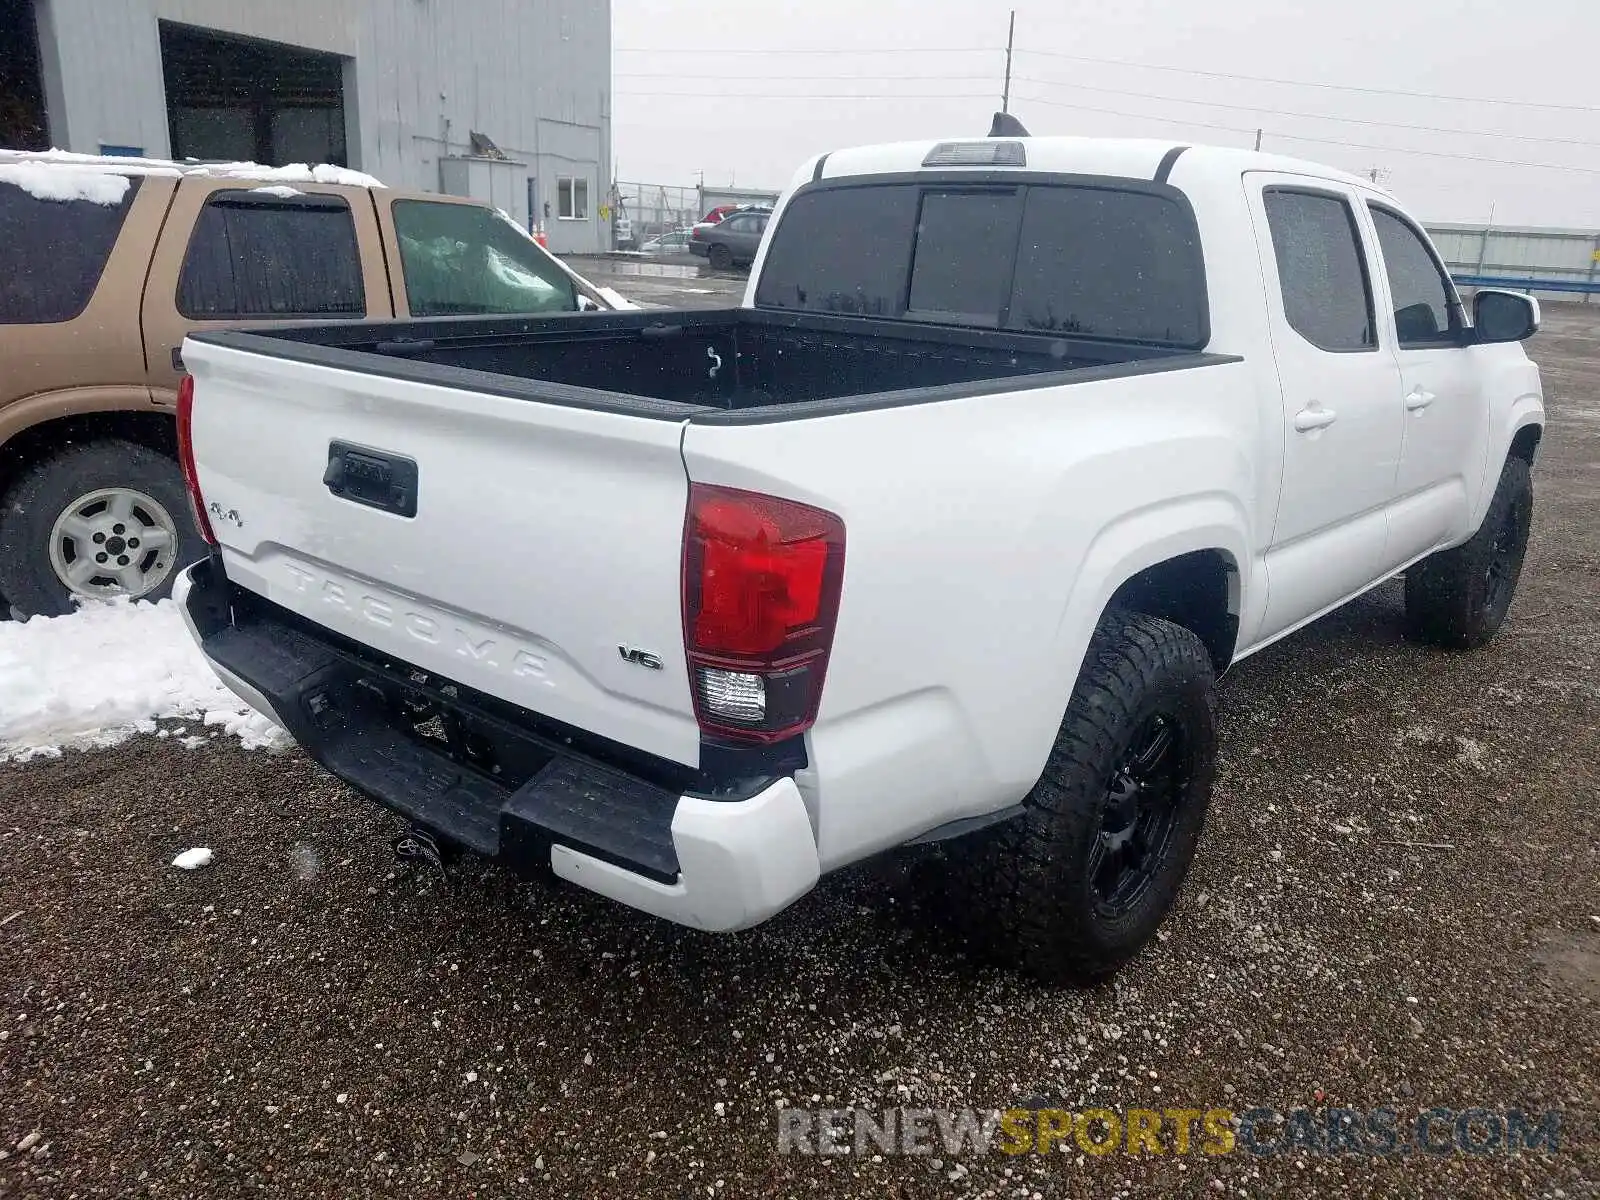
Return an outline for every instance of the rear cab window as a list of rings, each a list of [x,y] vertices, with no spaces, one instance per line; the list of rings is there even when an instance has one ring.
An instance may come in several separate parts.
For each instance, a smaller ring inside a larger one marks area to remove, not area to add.
[[[395,199],[391,206],[409,312],[413,317],[570,312],[578,309],[578,297],[573,280],[512,221],[492,210],[477,205]]]
[[[1202,252],[1192,210],[1176,188],[1142,181],[1062,178],[995,183],[931,175],[912,182],[829,183],[802,190],[790,201],[773,235],[754,298],[758,307],[904,319],[1200,349],[1209,341],[1209,317]]]
[[[64,172],[42,167],[0,173],[0,246],[5,247],[6,269],[0,276],[0,324],[47,324],[68,322],[82,314],[91,300],[142,181],[140,177],[110,173]]]
[[[342,196],[298,193],[286,189],[222,189],[207,197],[190,237],[178,281],[177,310],[190,320],[297,317],[356,318],[367,314],[355,223],[348,203]]]

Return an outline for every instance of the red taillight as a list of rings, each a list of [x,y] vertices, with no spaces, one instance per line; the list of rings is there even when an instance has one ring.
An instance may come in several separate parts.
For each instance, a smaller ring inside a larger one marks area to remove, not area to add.
[[[845,537],[843,522],[833,513],[755,492],[691,483],[682,562],[685,640],[697,718],[704,732],[739,741],[771,742],[803,732],[815,720],[834,630],[842,581]]]
[[[206,512],[205,503],[199,486],[192,442],[192,418],[194,398],[194,381],[192,376],[184,375],[179,384],[177,395],[177,424],[179,459],[195,523],[203,539],[209,544],[216,545],[216,540]]]

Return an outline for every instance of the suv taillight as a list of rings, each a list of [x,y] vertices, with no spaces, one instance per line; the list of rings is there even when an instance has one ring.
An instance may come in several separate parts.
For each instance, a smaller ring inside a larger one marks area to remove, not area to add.
[[[206,512],[205,503],[199,485],[192,443],[192,419],[194,399],[194,379],[186,373],[180,381],[177,394],[177,426],[179,459],[196,527],[207,544],[216,545],[216,540]]]
[[[763,743],[793,737],[811,726],[817,714],[838,610],[844,562],[845,532],[841,519],[832,513],[772,496],[711,485],[691,484],[682,558],[684,635],[697,721],[705,733],[730,740]]]

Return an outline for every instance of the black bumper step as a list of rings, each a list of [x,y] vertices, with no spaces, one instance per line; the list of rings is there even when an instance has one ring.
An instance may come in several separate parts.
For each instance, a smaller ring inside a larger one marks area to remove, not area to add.
[[[509,865],[548,868],[550,842],[558,842],[668,883],[680,873],[670,829],[680,794],[610,765],[572,754],[551,738],[449,697],[456,689],[432,676],[425,688],[412,682],[423,673],[397,663],[367,659],[334,634],[323,638],[301,623],[275,619],[258,608],[202,638],[207,656],[258,690],[270,702],[299,744],[336,776],[416,824],[483,855],[508,859]],[[190,597],[191,611],[200,602],[198,585]]]
[[[650,874],[671,880],[680,870],[671,836],[671,824],[679,798],[631,776],[569,759],[557,759],[516,792],[508,802],[507,813],[548,831],[563,843],[594,850],[613,861],[635,864]]]

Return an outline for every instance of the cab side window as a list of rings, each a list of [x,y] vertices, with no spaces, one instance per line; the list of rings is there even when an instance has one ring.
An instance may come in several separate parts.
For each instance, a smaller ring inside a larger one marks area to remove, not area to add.
[[[1459,302],[1452,282],[1425,241],[1408,222],[1391,211],[1375,206],[1369,206],[1381,251],[1393,301],[1396,327],[1401,349],[1456,345],[1462,324]]]
[[[179,278],[177,308],[185,318],[201,320],[247,317],[364,317],[365,298],[355,226],[348,203],[336,195],[285,195],[286,189],[220,190],[208,198],[191,236]]]
[[[1369,351],[1377,349],[1372,295],[1354,212],[1345,198],[1327,193],[1271,187],[1264,192],[1264,203],[1276,258],[1286,319],[1293,329],[1317,348],[1335,353]]]

